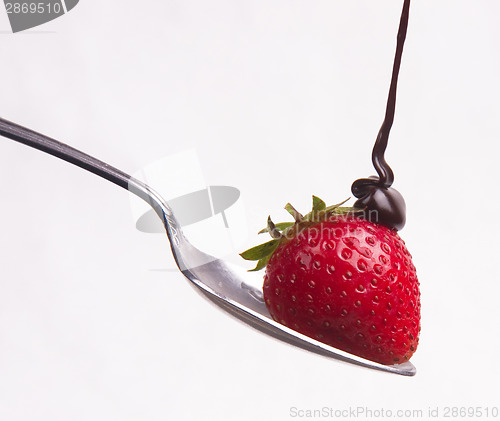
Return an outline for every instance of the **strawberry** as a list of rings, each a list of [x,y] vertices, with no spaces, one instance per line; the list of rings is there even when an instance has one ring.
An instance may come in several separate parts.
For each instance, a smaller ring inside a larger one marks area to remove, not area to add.
[[[334,347],[385,365],[402,363],[410,358],[417,348],[420,329],[420,294],[416,271],[404,242],[395,230],[366,220],[355,208],[347,208],[336,205],[327,208],[321,199],[313,196],[313,211],[303,217],[289,203],[285,208],[295,217],[295,222],[275,224],[268,218],[268,228],[260,232],[269,232],[274,239],[240,254],[246,260],[259,260],[255,270],[266,268],[263,289],[266,305],[274,320],[297,331]]]

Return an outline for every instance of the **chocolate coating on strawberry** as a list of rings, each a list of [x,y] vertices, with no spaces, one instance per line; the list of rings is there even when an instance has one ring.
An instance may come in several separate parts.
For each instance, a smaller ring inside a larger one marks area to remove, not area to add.
[[[353,195],[359,199],[355,204],[355,207],[365,208],[368,215],[373,214],[379,219],[374,222],[399,230],[404,227],[406,218],[406,208],[404,200],[400,193],[391,187],[394,180],[394,175],[384,156],[391,128],[394,120],[396,101],[397,85],[403,49],[407,31],[409,16],[410,0],[405,0],[402,13],[397,39],[397,45],[390,88],[387,104],[385,118],[377,137],[372,154],[372,162],[379,176],[356,180],[351,187]]]
[[[366,217],[371,221],[391,228],[396,230],[400,230],[404,227],[406,220],[406,205],[403,197],[395,188],[387,188],[376,185],[371,185],[363,186],[363,190],[360,190],[357,185],[353,185],[353,194],[360,198],[355,202],[354,207],[362,209],[365,209]]]

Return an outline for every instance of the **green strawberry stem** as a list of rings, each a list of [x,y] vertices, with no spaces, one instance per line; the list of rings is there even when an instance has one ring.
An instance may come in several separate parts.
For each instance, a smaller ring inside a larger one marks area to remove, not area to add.
[[[240,254],[243,259],[251,261],[257,261],[256,267],[249,271],[257,271],[265,268],[273,254],[282,242],[287,241],[287,239],[300,233],[304,228],[312,224],[327,220],[331,215],[341,215],[358,213],[364,209],[349,207],[342,207],[349,199],[335,205],[327,207],[324,201],[316,196],[312,197],[313,204],[311,212],[304,216],[300,213],[289,203],[285,206],[285,210],[294,218],[295,222],[288,222],[274,223],[269,215],[267,227],[258,232],[260,233],[269,233],[273,240],[254,247]]]

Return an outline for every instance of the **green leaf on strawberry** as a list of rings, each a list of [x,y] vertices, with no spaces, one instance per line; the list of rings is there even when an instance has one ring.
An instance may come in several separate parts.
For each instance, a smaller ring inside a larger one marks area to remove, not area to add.
[[[355,214],[362,210],[351,207],[341,207],[348,199],[338,204],[327,207],[324,201],[318,197],[313,195],[312,198],[313,202],[312,211],[304,216],[300,213],[289,203],[285,205],[285,209],[295,220],[295,222],[286,222],[274,223],[269,216],[268,221],[268,226],[257,233],[260,234],[269,232],[274,239],[268,242],[252,248],[240,254],[243,259],[253,261],[258,261],[257,266],[249,271],[257,271],[265,268],[270,258],[274,252],[279,246],[282,239],[287,237],[293,228],[297,233],[312,223],[327,219],[331,215]]]
[[[315,212],[317,212],[322,211],[326,209],[326,205],[324,201],[316,196],[313,196],[313,207],[312,211]]]
[[[246,260],[254,261],[263,259],[273,253],[279,245],[280,240],[275,239],[260,245],[252,248],[240,254],[240,256]]]
[[[294,222],[282,222],[284,223],[279,223],[275,224],[275,228],[279,231],[283,231],[290,227],[294,225]],[[258,234],[261,234],[270,232],[270,231],[269,227],[267,227],[258,232]]]

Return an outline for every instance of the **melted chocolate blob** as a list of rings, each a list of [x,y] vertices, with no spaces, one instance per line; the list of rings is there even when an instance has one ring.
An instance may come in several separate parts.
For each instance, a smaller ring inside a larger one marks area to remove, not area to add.
[[[385,160],[384,156],[388,141],[390,131],[394,120],[396,101],[397,84],[403,49],[407,31],[409,16],[410,0],[405,0],[402,13],[397,39],[397,45],[390,88],[385,117],[377,137],[372,154],[372,161],[379,177],[359,179],[354,182],[351,188],[353,195],[358,198],[353,206],[364,209],[367,216],[374,222],[399,230],[404,227],[406,219],[406,206],[402,195],[396,190],[391,187],[394,180],[394,175],[392,170]]]

